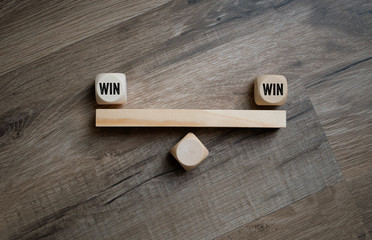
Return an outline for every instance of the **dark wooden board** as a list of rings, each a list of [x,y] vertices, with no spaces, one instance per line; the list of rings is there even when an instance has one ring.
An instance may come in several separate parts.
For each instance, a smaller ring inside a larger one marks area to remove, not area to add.
[[[29,40],[21,36],[19,41],[37,46],[24,55],[11,51],[1,62],[0,66],[6,66],[1,78],[0,155],[0,231],[3,238],[90,238],[151,237],[212,238],[224,234],[342,180],[342,176],[307,94],[318,104],[314,108],[326,112],[320,106],[328,91],[337,82],[338,72],[343,74],[357,63],[368,71],[370,51],[370,34],[367,1],[342,2],[280,1],[255,2],[245,1],[173,1],[155,9],[140,15],[127,15],[124,4],[120,6],[125,16],[134,16],[123,21],[119,19],[111,25],[109,18],[105,18],[110,28],[96,33],[83,28],[79,35],[73,31],[65,38],[67,42],[52,48],[55,39]],[[255,76],[267,73],[284,74],[290,82],[290,98],[283,108],[288,110],[288,128],[280,130],[192,129],[95,129],[94,124],[94,76],[101,72],[124,72],[128,75],[129,102],[126,108],[178,108],[255,109],[252,99],[252,82]],[[203,164],[190,174],[184,172],[167,151],[189,131],[194,131],[212,153]],[[360,166],[370,166],[365,146],[354,150],[358,160],[348,176],[355,176]],[[340,149],[338,139],[331,138],[339,154],[345,161],[339,162],[346,170],[350,165]],[[352,117],[353,125],[367,130],[370,123]],[[337,111],[321,116],[320,120],[327,126],[327,118],[341,118]],[[360,231],[351,232],[358,227],[359,221],[351,221],[356,226],[347,229],[356,237]],[[369,71],[359,74],[365,87],[371,86],[365,81]],[[37,29],[43,29],[44,22],[36,19],[33,23]],[[342,114],[362,111],[348,107]],[[78,19],[82,12],[70,11],[73,16]],[[351,128],[344,136],[353,140]],[[356,92],[352,86],[348,92],[353,98]],[[369,135],[358,142],[367,145]],[[332,98],[329,104],[340,101],[344,98]],[[9,20],[1,26],[17,24]],[[328,126],[337,126],[337,122],[331,121]],[[327,127],[328,135],[333,133],[331,127]],[[365,108],[363,104],[359,102],[358,109]],[[318,81],[330,83],[314,85]],[[26,30],[18,34],[28,35]]]
[[[233,231],[219,238],[219,240],[228,239],[320,239],[328,240],[333,239],[353,239],[357,240],[370,239],[368,231],[365,229],[364,224],[360,217],[360,212],[355,205],[352,196],[348,190],[346,181],[327,188],[319,192],[279,210],[269,215],[256,220]]]
[[[17,146],[16,140],[24,141],[24,147],[18,150],[16,158],[2,170],[2,191],[10,193],[1,197],[2,214],[5,218],[5,231],[11,237],[33,238],[51,234],[56,237],[108,237],[121,236],[137,238],[164,237],[187,238],[213,238],[307,196],[335,183],[343,178],[318,121],[314,110],[299,81],[290,81],[289,85],[292,90],[286,105],[288,120],[287,128],[278,130],[248,129],[190,129],[197,135],[210,151],[210,156],[194,172],[186,173],[167,152],[189,129],[152,129],[94,128],[94,122],[93,94],[66,111],[55,112],[59,121],[32,121],[33,129],[40,129],[32,139],[24,135],[22,139],[16,139],[12,145]],[[246,81],[244,85],[252,88],[252,81]],[[18,174],[12,174],[15,167]],[[13,198],[21,199],[14,203]],[[2,163],[6,163],[7,159],[2,159]],[[13,146],[4,145],[9,149]]]
[[[372,236],[372,173],[368,173],[370,174],[363,175],[355,178],[351,181],[348,184],[349,189],[353,196],[355,200],[356,205],[359,209],[362,216],[362,218],[368,231],[370,236]]]
[[[0,75],[15,69],[27,63],[32,62],[60,49],[91,36],[127,20],[166,4],[169,0],[142,0],[132,1],[128,0],[122,1],[115,0],[103,1],[87,1],[81,0],[75,1],[71,0],[63,1],[34,1],[26,0],[21,2],[9,1],[1,1],[0,6],[0,54],[1,58],[0,65]]]
[[[299,81],[289,80],[289,86],[291,90],[287,104],[283,108],[287,109],[288,123],[286,129],[274,130],[232,129],[192,129],[212,153],[199,168],[190,173],[185,173],[167,151],[191,129],[99,129],[94,127],[94,93],[92,89],[77,99],[72,99],[58,107],[52,104],[29,118],[18,122],[13,129],[9,127],[5,133],[9,141],[2,144],[9,155],[17,145],[23,146],[17,153],[17,159],[1,159],[5,166],[1,175],[6,184],[2,185],[2,191],[11,192],[2,198],[2,215],[7,217],[5,226],[21,226],[8,233],[11,237],[37,237],[49,234],[58,237],[67,236],[72,238],[87,236],[121,236],[141,238],[179,237],[190,238],[201,237],[211,238],[216,237],[256,218],[267,214],[335,183],[342,179],[338,165],[333,156],[310,101]],[[251,103],[253,82],[246,79],[235,85],[233,91],[226,91],[226,95],[239,91],[234,108],[238,108],[241,102]],[[24,127],[25,134],[15,139],[13,133]],[[6,115],[8,120],[22,115],[18,112]],[[23,199],[18,210],[13,198]],[[241,92],[243,88],[251,91]],[[13,174],[15,168],[18,174]]]
[[[324,72],[322,71],[314,78],[313,83],[307,83],[307,88],[320,120],[327,134],[328,139],[332,142],[332,148],[338,161],[341,166],[346,179],[352,179],[372,172],[372,86],[370,78],[372,74],[372,57],[369,58],[363,59],[359,62],[354,62],[333,68],[335,73]],[[328,89],[326,94],[321,95],[317,94],[324,89]]]

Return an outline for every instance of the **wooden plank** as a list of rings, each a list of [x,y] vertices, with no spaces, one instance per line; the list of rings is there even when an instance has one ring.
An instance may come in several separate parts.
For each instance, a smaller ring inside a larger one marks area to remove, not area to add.
[[[209,110],[187,109],[96,109],[96,126],[99,127],[220,127],[243,128],[286,128],[286,111],[282,110]]]
[[[232,239],[237,240],[242,239],[250,239],[254,240],[265,239],[315,239],[319,240],[340,239],[353,239],[358,240],[371,238],[361,219],[359,208],[354,203],[353,198],[347,187],[348,183],[344,181],[329,188],[327,188],[317,193],[252,222],[242,226],[216,239],[219,240]]]

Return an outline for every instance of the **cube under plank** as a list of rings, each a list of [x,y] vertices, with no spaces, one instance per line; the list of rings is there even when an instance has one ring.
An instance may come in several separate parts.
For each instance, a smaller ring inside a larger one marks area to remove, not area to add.
[[[175,146],[171,148],[170,152],[176,159],[186,171],[190,171],[196,167],[208,156],[209,152],[202,142],[192,133],[190,132],[175,145]]]

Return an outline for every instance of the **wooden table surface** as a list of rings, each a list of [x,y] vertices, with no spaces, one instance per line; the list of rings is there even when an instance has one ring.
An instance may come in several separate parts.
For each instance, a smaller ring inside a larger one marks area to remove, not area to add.
[[[0,128],[0,239],[304,239],[372,239],[372,69],[372,2],[367,0],[347,1],[254,1],[206,0],[70,1],[5,1],[0,3],[0,79],[1,83]],[[287,110],[287,129],[182,128],[95,128],[95,112],[94,81],[96,74],[104,72],[125,72],[128,80],[128,103],[122,108],[262,109],[253,104],[253,79],[260,74],[284,74],[289,81],[289,96],[286,104],[278,109]],[[195,133],[210,151],[210,155],[193,172],[185,172],[169,153],[169,149],[190,131]]]

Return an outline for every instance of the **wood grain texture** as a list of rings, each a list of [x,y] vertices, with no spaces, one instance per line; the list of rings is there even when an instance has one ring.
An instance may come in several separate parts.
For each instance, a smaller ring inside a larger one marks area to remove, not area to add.
[[[348,186],[355,200],[356,204],[360,211],[362,216],[362,218],[368,231],[370,236],[372,236],[372,173],[369,173],[353,179],[353,180],[348,182]]]
[[[23,65],[34,61],[60,49],[111,27],[119,23],[135,17],[169,2],[168,0],[162,0],[118,1],[116,0],[104,1],[28,1],[1,1],[0,6],[0,54],[1,58],[0,67],[0,76]]]
[[[293,92],[288,101],[288,128],[279,130],[247,129],[202,129],[194,131],[210,151],[209,158],[190,174],[185,172],[168,153],[169,149],[187,129],[147,129],[97,128],[85,119],[93,116],[94,93],[83,103],[69,109],[71,118],[61,117],[67,113],[57,112],[58,130],[55,123],[33,121],[34,129],[54,129],[54,133],[41,140],[46,135],[37,133],[32,137],[40,144],[27,146],[19,152],[19,162],[11,164],[2,159],[2,163],[8,168],[3,170],[1,180],[7,183],[1,186],[1,191],[9,193],[1,198],[1,212],[4,217],[4,235],[13,238],[37,238],[43,236],[58,238],[112,238],[120,236],[127,238],[214,238],[256,218],[267,214],[340,181],[342,177],[308,97],[296,92],[304,92],[298,80],[289,84]],[[15,167],[22,178],[11,174]],[[80,114],[72,114],[77,109]],[[21,201],[12,201],[15,197]]]
[[[294,77],[303,81],[324,129],[345,176],[348,180],[368,173],[372,170],[371,152],[372,134],[372,111],[371,107],[372,101],[371,67],[372,61],[372,28],[371,30],[372,20],[370,13],[372,9],[372,3],[368,1],[343,1],[338,3],[330,1],[317,1],[312,3],[306,2],[299,3],[291,2],[281,8],[281,12],[290,16],[291,10],[296,9],[297,16],[301,16],[296,24],[290,24],[292,20],[285,21],[286,37],[280,35],[280,48],[283,58],[269,58],[288,62],[280,70],[287,77]]]
[[[0,134],[0,193],[0,226],[1,238],[42,238],[81,239],[126,237],[139,238],[156,238],[172,236],[211,238],[225,233],[340,181],[342,177],[305,90],[299,86],[304,83],[318,111],[322,109],[321,123],[328,124],[327,135],[349,128],[343,135],[345,142],[355,141],[350,149],[354,161],[348,161],[338,139],[330,139],[332,148],[342,160],[339,164],[350,180],[369,164],[370,155],[367,149],[369,138],[365,136],[371,123],[359,117],[351,118],[340,126],[343,117],[370,111],[369,107],[357,99],[362,90],[357,85],[369,88],[370,73],[368,67],[371,49],[370,1],[174,1],[92,35],[86,36],[73,44],[52,51],[7,68],[1,77]],[[191,129],[95,129],[94,124],[94,77],[101,72],[126,72],[128,79],[128,108],[257,109],[253,102],[253,79],[260,74],[284,74],[289,82],[289,100],[281,109],[288,109],[289,127],[283,131],[255,130],[201,129],[194,131],[212,154],[192,173],[187,175],[168,153],[169,148]],[[328,115],[318,100],[332,91],[334,85],[346,93],[347,99],[340,94],[325,101],[330,105],[351,101],[356,107],[346,106]],[[350,219],[351,228],[345,228],[346,236],[359,236],[360,228],[359,221]],[[337,81],[339,76],[350,71],[359,74],[355,67],[362,67],[362,74],[350,81]],[[10,3],[1,12],[20,10],[11,17],[27,12],[27,8]],[[44,49],[42,41],[22,39],[36,49]],[[332,82],[315,91],[313,82],[318,79]],[[365,187],[354,190],[363,207]],[[36,13],[33,28],[41,24]],[[340,214],[345,220],[356,215]],[[23,55],[17,59],[11,57],[13,63],[22,60]],[[99,25],[99,18],[88,23]],[[312,217],[317,218],[320,214],[314,210]],[[40,7],[33,11],[42,12],[44,8]],[[19,32],[13,29],[9,35]]]
[[[195,109],[96,109],[96,127],[217,127],[240,128],[286,128],[286,110],[217,110]]]
[[[329,240],[350,239],[360,240],[365,239],[371,239],[369,234],[360,218],[360,212],[356,206],[350,193],[347,188],[348,182],[344,181],[335,185],[281,209],[269,215],[256,220],[233,231],[219,238],[219,240],[230,239],[319,239]]]
[[[320,76],[316,77],[313,82],[307,84],[308,91],[314,103],[320,120],[327,134],[328,139],[332,142],[332,147],[347,179],[352,179],[372,172],[372,107],[372,85],[369,78],[372,74],[372,57],[356,62],[343,64],[334,68],[332,73],[322,72]],[[328,89],[327,94],[322,95],[318,94],[323,89]]]

